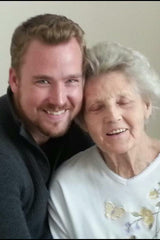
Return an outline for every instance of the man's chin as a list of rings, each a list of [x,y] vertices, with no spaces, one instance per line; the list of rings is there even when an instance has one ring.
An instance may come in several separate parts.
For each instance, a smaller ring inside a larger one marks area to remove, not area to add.
[[[60,137],[64,135],[65,135],[68,130],[68,128],[62,131],[56,132],[55,132],[50,135],[50,137],[55,138]]]
[[[49,135],[49,137],[54,137],[52,138],[60,137],[67,133],[68,130],[71,124],[71,123],[62,128],[58,127],[54,130],[50,132],[49,131],[47,135]]]

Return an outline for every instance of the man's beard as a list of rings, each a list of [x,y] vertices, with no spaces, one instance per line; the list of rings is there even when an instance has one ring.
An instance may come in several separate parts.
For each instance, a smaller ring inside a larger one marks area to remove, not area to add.
[[[53,122],[53,128],[51,125],[48,127],[44,125],[43,124],[42,122],[35,120],[36,121],[29,119],[31,118],[26,117],[26,114],[22,107],[20,103],[18,103],[18,110],[19,116],[23,123],[26,129],[32,136],[34,139],[34,136],[39,135],[43,138],[44,136],[44,140],[46,138],[54,138],[63,136],[68,130],[72,122],[72,119],[68,118],[65,125],[64,122],[62,126],[58,126],[62,123],[57,122],[57,126],[56,128],[56,123],[54,124]]]

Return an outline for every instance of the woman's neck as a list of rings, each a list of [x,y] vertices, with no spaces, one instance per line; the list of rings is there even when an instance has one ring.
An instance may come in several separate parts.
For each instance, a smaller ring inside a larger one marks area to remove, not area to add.
[[[109,168],[114,172],[122,177],[126,178],[130,178],[137,175],[150,165],[150,164],[156,157],[160,151],[160,141],[153,139],[152,139],[147,136],[141,142],[141,143],[132,149],[128,152],[121,154],[116,154],[107,152],[103,153],[100,151],[102,155],[104,160]]]

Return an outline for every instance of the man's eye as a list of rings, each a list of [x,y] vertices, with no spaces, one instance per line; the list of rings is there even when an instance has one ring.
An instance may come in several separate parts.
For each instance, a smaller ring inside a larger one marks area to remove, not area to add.
[[[79,79],[69,79],[65,82],[70,83],[79,83]]]
[[[49,84],[49,81],[44,79],[41,79],[37,81],[37,83],[42,84]]]

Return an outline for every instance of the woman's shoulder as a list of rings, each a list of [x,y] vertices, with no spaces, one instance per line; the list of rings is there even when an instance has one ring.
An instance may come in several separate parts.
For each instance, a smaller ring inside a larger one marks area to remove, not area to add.
[[[78,175],[79,177],[83,174],[84,175],[87,170],[91,168],[91,165],[93,168],[94,162],[94,158],[96,158],[97,153],[97,149],[95,145],[90,147],[85,150],[78,153],[67,160],[62,164],[59,167],[54,174],[53,178],[57,181],[61,181],[72,177],[72,179],[75,174],[76,178]]]
[[[63,171],[64,168],[66,172],[66,169],[70,170],[74,168],[76,168],[82,166],[83,166],[84,162],[85,164],[89,161],[90,162],[91,157],[94,155],[97,150],[96,146],[95,145],[90,147],[85,150],[81,151],[73,156],[67,160],[59,167],[58,171]]]

